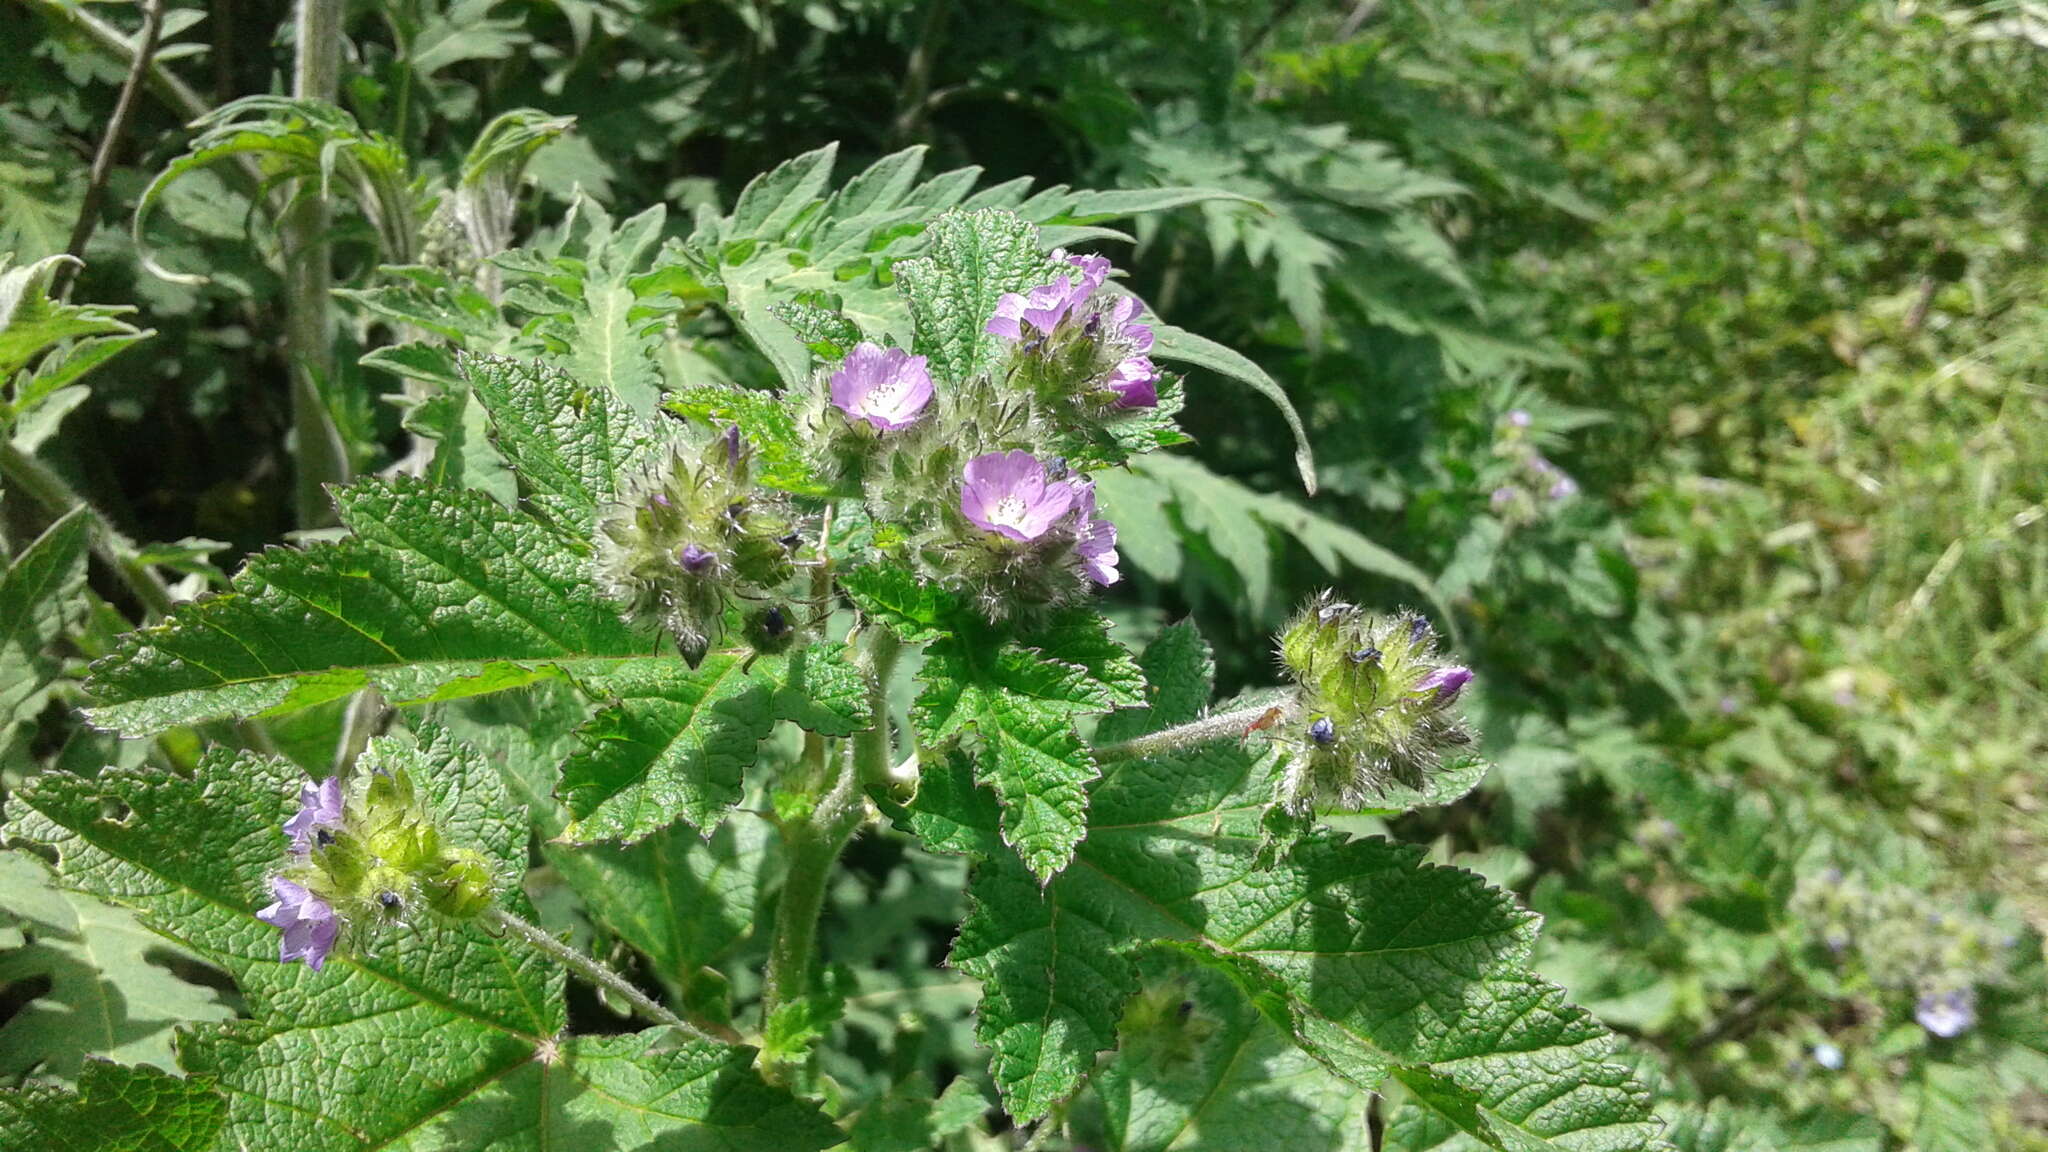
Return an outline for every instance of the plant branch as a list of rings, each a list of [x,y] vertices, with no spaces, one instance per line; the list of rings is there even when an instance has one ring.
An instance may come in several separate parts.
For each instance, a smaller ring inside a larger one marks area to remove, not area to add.
[[[22,0],[26,5],[81,33],[87,41],[104,53],[132,63],[140,54],[119,29],[99,19],[73,0]],[[187,120],[198,119],[210,110],[210,103],[158,61],[152,59],[147,62],[145,78],[154,94]]]
[[[92,522],[91,549],[126,584],[145,610],[145,617],[164,617],[173,606],[169,591],[150,566],[140,560],[138,547],[113,525],[109,518],[69,486],[61,476],[5,438],[0,438],[0,473],[55,518],[81,507]]]
[[[77,267],[82,261],[86,245],[97,226],[100,206],[113,165],[114,156],[127,132],[142,82],[154,59],[163,23],[163,0],[142,0],[143,23],[129,68],[94,159],[79,211],[66,250],[77,261],[61,265],[56,274],[56,296],[67,296]]]
[[[631,1004],[638,1013],[652,1022],[675,1028],[694,1040],[719,1043],[717,1038],[691,1024],[650,997],[610,968],[569,946],[544,930],[501,908],[492,908],[486,916],[495,925],[515,935],[592,984],[615,993]]]
[[[1239,739],[1253,731],[1283,720],[1292,708],[1291,701],[1277,704],[1258,705],[1216,714],[1202,719],[1128,740],[1097,747],[1092,751],[1099,765],[1159,755],[1223,739]]]

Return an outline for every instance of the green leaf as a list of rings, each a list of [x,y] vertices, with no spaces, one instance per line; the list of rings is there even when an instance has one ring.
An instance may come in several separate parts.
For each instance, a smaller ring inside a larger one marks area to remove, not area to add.
[[[626,409],[611,392],[584,384],[552,366],[500,357],[459,355],[458,366],[489,416],[498,448],[518,472],[528,499],[564,532],[590,538],[601,511],[615,498],[617,481],[660,443],[657,430]]]
[[[590,389],[606,389],[640,415],[651,416],[659,402],[664,383],[654,355],[660,341],[655,330],[665,323],[669,305],[642,301],[632,285],[661,239],[666,210],[661,204],[614,225],[609,215],[589,199],[578,199],[563,224],[560,248],[550,253],[518,253],[495,261],[507,273],[509,302],[540,317],[530,330],[576,382]]]
[[[1222,189],[1195,187],[1156,187],[1148,188],[1077,192],[1058,218],[1061,222],[1080,224],[1094,223],[1213,201],[1233,201],[1256,206],[1258,202],[1249,197]]]
[[[574,745],[573,731],[588,710],[572,689],[558,684],[534,693],[477,698],[449,708],[448,723],[498,765],[508,788],[530,812],[543,858],[578,895],[591,919],[648,958],[648,969],[673,992],[682,993],[699,969],[717,964],[753,931],[755,908],[769,860],[770,833],[767,821],[744,819],[724,822],[709,838],[682,824],[670,826],[632,845],[570,844],[559,839],[572,817],[554,795],[558,765]]]
[[[171,1029],[177,1025],[231,1019],[234,1014],[212,989],[181,979],[165,961],[193,962],[197,959],[147,930],[125,909],[55,886],[47,868],[26,853],[0,852],[0,920],[11,919],[27,930],[26,944],[0,953],[0,987],[16,987],[35,980],[48,980],[48,990],[0,1025],[0,1077],[15,1078],[33,1071],[44,1078],[76,1076],[89,1054],[127,1062],[172,1065]]]
[[[51,297],[48,292],[58,268],[81,263],[68,255],[52,256],[12,269],[7,255],[0,252],[0,387],[8,390],[0,399],[0,433],[49,399],[52,395],[127,347],[153,334],[129,324],[123,317],[134,312],[133,307],[69,303]],[[40,357],[34,373],[17,376]]]
[[[552,662],[574,672],[606,666],[600,658],[642,655],[651,643],[628,628],[591,584],[580,545],[478,494],[395,478],[341,490],[335,494],[342,521],[356,535],[300,550],[276,548],[256,556],[234,579],[232,591],[184,606],[162,624],[125,635],[112,655],[96,663],[88,685],[93,723],[135,736],[212,718],[284,713],[342,697],[371,684],[399,703],[515,687]]]
[[[741,797],[744,775],[776,720],[789,720],[824,735],[845,736],[870,723],[865,683],[839,643],[810,646],[786,658],[714,652],[695,670],[673,657],[623,663],[585,682],[588,692],[610,701],[576,732],[581,748],[564,762],[558,793],[574,819],[562,835],[570,841],[637,840],[681,818],[709,832]]]
[[[800,495],[825,496],[831,488],[810,464],[808,446],[798,431],[797,416],[786,399],[774,393],[721,384],[708,384],[678,390],[669,396],[668,409],[722,431],[726,425],[737,425],[754,450],[758,480],[766,486]]]
[[[1146,955],[1137,964],[1142,986],[1123,1013],[1115,1056],[1096,1073],[1078,1111],[1081,1138],[1111,1152],[1170,1152],[1177,1149],[1246,1149],[1264,1147],[1331,1152],[1370,1147],[1369,1096],[1319,1065],[1267,1019],[1226,975],[1170,953]]]
[[[1041,879],[1063,869],[1086,830],[1087,782],[1097,774],[1094,760],[1074,729],[1077,716],[1142,703],[1142,678],[1128,654],[1108,636],[1106,623],[1087,610],[1070,610],[1055,617],[1042,631],[1011,636],[968,617],[954,620],[952,633],[931,643],[920,676],[924,686],[912,714],[922,746],[936,749],[971,733],[976,778],[993,787],[1003,802],[1002,834]]]
[[[1932,1062],[1923,1070],[1913,1142],[1916,1152],[1973,1152],[1994,1147],[1997,1141],[1990,1122],[1993,1103],[2003,1091],[1987,1070]]]
[[[178,1077],[151,1067],[131,1067],[90,1060],[84,1067],[76,1093],[48,1085],[31,1085],[20,1090],[0,1092],[0,1147],[45,1152],[200,1152],[212,1148],[224,1120],[227,1105],[208,1078]]]
[[[742,656],[715,652],[694,671],[675,658],[627,665],[591,689],[611,698],[576,734],[582,747],[563,764],[558,794],[574,818],[563,835],[571,841],[638,840],[682,818],[704,831],[714,829],[743,792],[743,776],[774,724],[773,684],[744,670]]]
[[[1107,474],[1097,480],[1106,514],[1122,523],[1125,516],[1146,516],[1146,510],[1158,508],[1163,493],[1188,531],[1204,536],[1215,553],[1230,560],[1255,604],[1266,598],[1272,586],[1272,552],[1260,527],[1280,532],[1296,542],[1333,577],[1343,575],[1349,567],[1407,585],[1428,598],[1442,622],[1454,621],[1442,592],[1426,573],[1352,528],[1285,497],[1256,491],[1237,481],[1219,476],[1192,458],[1157,453],[1130,464],[1130,475]],[[1178,574],[1181,558],[1176,554],[1162,573],[1143,563],[1157,578],[1167,579]],[[1133,551],[1134,564],[1150,560],[1149,553]]]
[[[709,1044],[672,1044],[665,1030],[631,1036],[564,1040],[560,974],[548,959],[476,924],[426,920],[371,936],[354,927],[321,973],[277,962],[277,931],[253,917],[283,852],[282,821],[293,811],[302,773],[278,760],[214,751],[190,778],[142,770],[110,770],[93,779],[45,773],[25,787],[9,835],[54,850],[63,882],[132,908],[149,926],[211,957],[236,976],[252,1018],[181,1036],[178,1058],[186,1071],[217,1080],[228,1097],[227,1132],[236,1145],[355,1152],[369,1146],[540,1147],[541,1133],[619,1134],[636,1144],[671,1132],[718,1148],[821,1148],[837,1135],[815,1109],[763,1084],[748,1069],[752,1053]],[[484,852],[503,877],[523,874],[529,833],[493,767],[472,749],[434,734],[372,741],[367,763],[406,768],[424,784],[447,836]],[[500,901],[522,910],[525,898],[511,885]]]
[[[834,143],[793,158],[752,180],[741,192],[722,238],[727,242],[748,238],[780,238],[804,211],[814,204],[827,186],[838,148]]]
[[[43,706],[48,685],[60,672],[60,664],[46,655],[46,650],[81,613],[90,522],[84,509],[75,509],[58,520],[9,563],[0,560],[0,743],[17,724],[31,719]]]
[[[946,634],[948,622],[958,610],[957,604],[944,592],[935,586],[919,580],[913,573],[900,567],[868,565],[845,569],[839,578],[842,589],[866,617],[882,622],[908,643],[924,643]]]
[[[940,381],[960,387],[990,368],[1001,350],[1000,340],[984,330],[1002,294],[1026,289],[1043,281],[1046,269],[1034,226],[1010,213],[993,209],[950,211],[933,222],[928,229],[928,255],[897,265],[898,282],[906,295],[917,327],[913,350],[928,357]]]
[[[1304,425],[1282,386],[1263,369],[1243,355],[1223,345],[1154,318],[1152,324],[1155,336],[1153,355],[1160,359],[1202,367],[1248,385],[1268,398],[1281,411],[1295,440],[1296,448],[1294,459],[1305,490],[1312,495],[1317,491],[1318,483],[1313,456]]]
[[[994,1053],[996,1081],[1018,1121],[1034,1120],[1076,1087],[1099,1049],[1108,1047],[1134,981],[1129,958],[1111,951],[1161,942],[1229,975],[1262,1011],[1326,1068],[1368,1091],[1395,1076],[1422,1105],[1498,1148],[1649,1148],[1656,1132],[1644,1098],[1603,1028],[1528,969],[1535,918],[1471,873],[1426,864],[1420,848],[1322,833],[1306,835],[1268,865],[1262,820],[1285,768],[1281,757],[1219,742],[1173,756],[1116,763],[1090,788],[1089,830],[1066,870],[1041,885],[1002,853],[977,865],[972,886],[973,910],[957,942],[954,963],[985,982],[977,1032]],[[1201,651],[1177,636],[1153,663],[1161,697],[1170,683],[1182,700],[1205,673]],[[947,813],[959,827],[987,819],[968,808]]]

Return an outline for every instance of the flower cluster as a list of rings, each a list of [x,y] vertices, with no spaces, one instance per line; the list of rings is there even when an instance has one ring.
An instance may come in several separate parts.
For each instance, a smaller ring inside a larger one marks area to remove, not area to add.
[[[371,926],[401,921],[422,911],[456,919],[471,919],[489,907],[497,884],[486,859],[471,849],[447,845],[404,769],[391,773],[375,772],[359,796],[348,797],[338,776],[301,788],[298,811],[282,826],[288,845],[287,864],[269,880],[273,902],[257,912],[257,918],[280,930],[280,962],[299,961],[318,972],[337,945],[345,925]]]
[[[1929,1034],[1947,1040],[1968,1031],[1976,1022],[1978,988],[1999,983],[2015,951],[2016,937],[1989,918],[1965,907],[1949,906],[1929,912],[1927,895],[1898,884],[1873,885],[1831,866],[1802,877],[1791,905],[1815,930],[1819,944],[1835,965],[1847,972],[1860,973],[1870,984],[1911,1005],[1914,1020]]]
[[[959,485],[954,543],[950,550],[951,566],[979,590],[985,615],[998,618],[1014,600],[1029,604],[1057,604],[1082,593],[1089,585],[1108,586],[1120,579],[1116,526],[1098,513],[1094,484],[1086,479],[1060,476],[1028,451],[1014,450],[982,454],[966,462]]]
[[[1297,814],[1315,807],[1359,808],[1394,784],[1420,789],[1448,751],[1469,744],[1473,737],[1454,706],[1473,674],[1438,655],[1436,634],[1426,619],[1410,611],[1378,616],[1324,594],[1309,604],[1281,635],[1279,656],[1300,691],[1288,718],[1296,751],[1285,788],[1284,804]]]
[[[794,574],[793,555],[802,542],[783,497],[754,483],[751,472],[752,451],[735,426],[696,452],[674,444],[625,486],[620,501],[605,513],[598,526],[595,577],[604,594],[620,604],[627,619],[657,622],[670,631],[683,655],[694,666],[724,633],[726,612],[738,601],[761,602],[776,597]]]
[[[1491,491],[1489,502],[1494,513],[1509,521],[1524,522],[1538,518],[1539,503],[1555,504],[1568,500],[1580,492],[1578,483],[1539,451],[1530,441],[1528,431],[1533,423],[1530,412],[1518,408],[1508,412],[1501,422],[1501,434],[1495,445],[1495,453],[1508,459],[1511,475]]]
[[[1133,296],[1100,291],[1112,267],[1106,258],[1055,251],[1051,260],[1062,269],[1047,282],[1022,293],[1004,293],[984,331],[1016,345],[1026,381],[1044,400],[1071,395],[1103,407],[1127,409],[1157,406],[1160,373],[1148,355],[1156,340],[1151,327],[1138,322],[1143,308]]]

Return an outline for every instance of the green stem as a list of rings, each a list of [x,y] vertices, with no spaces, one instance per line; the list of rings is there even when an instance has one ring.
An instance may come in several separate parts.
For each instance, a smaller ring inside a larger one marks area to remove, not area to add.
[[[823,755],[816,767],[823,770],[825,761],[836,760],[840,762],[827,790],[818,797],[809,818],[787,822],[782,828],[786,873],[772,929],[763,993],[762,1020],[764,1028],[782,1008],[808,994],[816,953],[817,929],[832,870],[841,851],[861,822],[863,808],[855,775],[844,756]],[[827,742],[812,736],[807,741],[807,754],[813,746],[823,751]]]
[[[106,563],[132,591],[149,616],[159,618],[168,614],[173,604],[167,588],[148,565],[139,559],[137,546],[118,530],[104,514],[73,490],[59,475],[8,440],[0,439],[0,473],[54,517],[61,517],[76,508],[83,508],[94,526],[90,536],[92,551]]]
[[[1279,704],[1259,705],[1217,714],[1189,723],[1093,749],[1094,757],[1100,765],[1155,756],[1223,739],[1240,739],[1257,727],[1266,727],[1270,713],[1273,722],[1283,720],[1293,705],[1285,702]]]
[[[870,711],[873,721],[871,727],[853,736],[855,771],[860,785],[871,794],[877,788],[891,788],[892,745],[890,721],[889,690],[901,644],[897,637],[885,627],[877,625],[865,632],[865,655]]]
[[[313,189],[301,189],[283,222],[284,255],[287,272],[286,341],[291,360],[291,406],[297,458],[295,485],[296,521],[301,528],[329,526],[335,520],[325,488],[348,479],[347,453],[322,395],[322,385],[336,378],[330,300],[332,271],[327,236],[328,217],[325,199]],[[299,0],[294,96],[333,102],[338,92],[343,0]]]
[[[592,984],[613,992],[627,1001],[638,1013],[652,1022],[675,1028],[694,1040],[717,1043],[717,1038],[699,1029],[648,996],[624,978],[601,963],[569,946],[544,930],[501,908],[493,908],[486,915],[493,924],[519,938]]]

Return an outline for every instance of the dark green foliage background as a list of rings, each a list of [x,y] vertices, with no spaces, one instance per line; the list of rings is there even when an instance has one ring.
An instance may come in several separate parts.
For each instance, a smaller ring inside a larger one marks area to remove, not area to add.
[[[404,180],[449,181],[494,116],[524,106],[576,121],[532,160],[515,215],[520,242],[561,254],[578,188],[620,222],[661,203],[668,237],[774,164],[836,140],[841,176],[911,144],[929,147],[925,167],[1086,188],[1212,187],[1241,195],[1150,215],[1098,244],[1171,323],[1246,353],[1287,389],[1316,446],[1318,493],[1301,494],[1289,431],[1272,407],[1214,372],[1190,372],[1182,423],[1196,443],[1103,480],[1131,576],[1109,605],[1128,644],[1191,615],[1214,646],[1224,694],[1270,682],[1269,635],[1298,601],[1331,583],[1366,602],[1443,613],[1479,673],[1476,708],[1497,773],[1460,804],[1395,819],[1390,832],[1511,888],[1547,919],[1536,966],[1628,1039],[1688,1148],[2048,1149],[2048,1005],[2040,946],[2048,905],[2048,333],[2048,13],[2024,2],[1496,0],[1218,3],[560,0],[369,0],[351,6],[340,105],[411,158]],[[218,164],[171,186],[135,242],[128,225],[151,179],[188,147],[190,112],[159,84],[145,87],[72,299],[133,306],[154,337],[97,371],[74,409],[9,434],[143,543],[212,540],[211,564],[180,559],[192,594],[296,529],[276,230]],[[64,249],[126,61],[56,0],[0,1],[0,248],[21,265]],[[90,997],[95,964],[154,997],[164,1023],[226,1016],[226,985],[188,957],[145,949],[133,920],[102,923],[21,881],[0,898],[0,1076],[76,1076],[86,1054],[163,1062],[161,1027],[81,1048],[37,1014]],[[411,451],[398,377],[359,359],[406,336],[370,299],[394,256],[346,195],[334,209],[342,366],[323,396],[356,470],[372,473]],[[856,965],[945,944],[961,881],[954,866],[863,841],[827,915],[826,954]],[[39,772],[137,760],[77,721],[75,674],[141,607],[98,561],[48,648],[49,704],[0,741],[6,789]],[[206,107],[283,88],[292,33],[247,0],[176,1],[159,64]],[[887,1012],[852,1008],[839,1078],[854,1084],[897,1061],[957,1071],[971,1038],[964,1014],[937,1022],[920,1055],[891,1054]],[[667,372],[772,380],[764,354],[701,316],[664,333]],[[1912,1021],[1927,980],[1975,987],[1976,1027],[1944,1041]],[[8,478],[0,530],[15,557],[56,518]],[[328,710],[277,728],[285,751],[321,763],[339,717]],[[1216,991],[1161,958],[1145,975],[1198,1001]],[[126,36],[138,21],[125,4],[81,9]],[[1860,914],[1879,927],[1837,951],[1830,932]],[[1576,480],[1577,494],[1553,500],[1543,458]],[[1395,1128],[1388,1147],[1440,1146]],[[190,734],[163,753],[191,766]]]

